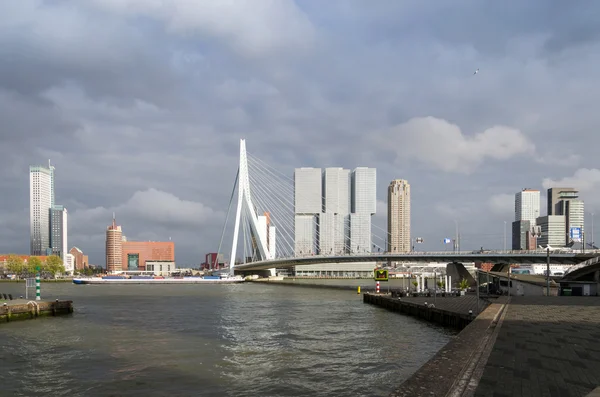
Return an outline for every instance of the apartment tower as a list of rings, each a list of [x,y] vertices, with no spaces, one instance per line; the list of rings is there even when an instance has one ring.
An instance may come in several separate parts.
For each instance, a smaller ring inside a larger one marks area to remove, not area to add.
[[[113,214],[113,220],[111,225],[107,227],[106,236],[106,269],[108,273],[123,270],[122,261],[122,242],[123,238],[121,226],[117,225]]]
[[[406,180],[396,179],[391,182],[388,188],[388,230],[387,251],[393,253],[405,253],[411,251],[411,227],[410,223],[411,217],[410,194],[410,185]]]

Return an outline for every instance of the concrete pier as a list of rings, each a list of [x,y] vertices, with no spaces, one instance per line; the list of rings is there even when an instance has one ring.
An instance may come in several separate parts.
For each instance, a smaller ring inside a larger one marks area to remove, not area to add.
[[[20,299],[16,299],[0,303],[0,323],[18,320],[33,319],[43,316],[55,316],[73,313],[73,306],[72,301],[61,301],[57,300],[53,301],[40,301]]]
[[[479,307],[477,303],[477,297],[472,295],[456,297],[393,297],[389,294],[364,293],[363,298],[363,302],[375,305],[394,311],[413,316],[442,325],[452,327],[461,330],[474,320],[478,313],[478,307],[480,312],[484,310],[489,304],[487,301],[480,299]]]

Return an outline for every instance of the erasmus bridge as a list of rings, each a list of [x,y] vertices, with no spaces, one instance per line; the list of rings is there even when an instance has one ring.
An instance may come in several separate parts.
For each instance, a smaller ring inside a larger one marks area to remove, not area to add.
[[[590,261],[597,263],[598,251],[579,252],[549,251],[542,249],[531,251],[512,251],[426,252],[392,253],[386,251],[387,231],[371,222],[371,247],[359,247],[352,243],[352,237],[341,239],[343,246],[337,246],[326,252],[317,249],[316,244],[299,250],[295,240],[295,223],[294,198],[303,192],[294,192],[294,180],[247,151],[245,140],[241,138],[239,165],[232,192],[218,252],[222,254],[223,238],[234,202],[236,189],[238,194],[235,212],[233,236],[231,244],[229,273],[251,273],[255,271],[269,271],[271,275],[275,275],[275,269],[291,268],[302,265],[367,262],[389,263],[394,262],[427,263],[437,262],[441,264],[483,262],[498,264],[521,263],[583,264]],[[335,223],[329,233],[345,236],[344,225]],[[315,241],[319,240],[318,220],[315,215],[312,227],[315,234]],[[240,253],[242,263],[233,263]]]

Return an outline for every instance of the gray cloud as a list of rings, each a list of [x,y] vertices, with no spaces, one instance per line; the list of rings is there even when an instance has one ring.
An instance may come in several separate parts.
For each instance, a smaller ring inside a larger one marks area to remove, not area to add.
[[[595,131],[600,115],[595,108],[600,99],[600,46],[594,17],[600,9],[596,2],[567,3],[538,1],[495,4],[472,1],[404,3],[393,1],[321,1],[207,2],[175,2],[87,0],[79,2],[26,0],[0,3],[0,153],[5,165],[0,176],[4,202],[0,212],[0,252],[28,252],[28,165],[52,161],[56,166],[57,200],[67,206],[71,215],[71,243],[90,253],[92,263],[103,263],[104,232],[114,210],[130,238],[175,240],[179,263],[196,263],[218,243],[236,169],[239,138],[247,138],[248,151],[290,176],[298,166],[373,166],[378,168],[378,200],[385,203],[388,180],[405,177],[413,185],[413,234],[426,238],[422,249],[442,249],[440,239],[453,235],[457,219],[466,245],[501,247],[504,221],[510,221],[505,198],[524,187],[542,188],[551,183],[572,183],[581,189],[588,209],[596,209],[595,153],[600,137]],[[373,222],[385,229],[385,217],[379,214]]]

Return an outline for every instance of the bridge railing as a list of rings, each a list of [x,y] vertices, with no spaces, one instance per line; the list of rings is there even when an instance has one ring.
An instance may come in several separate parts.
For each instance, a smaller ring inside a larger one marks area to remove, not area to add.
[[[285,259],[296,259],[316,257],[326,258],[345,257],[351,256],[364,257],[374,256],[381,257],[408,256],[406,257],[415,256],[475,256],[504,255],[508,256],[513,255],[521,256],[526,255],[538,256],[547,254],[546,249],[539,249],[535,250],[507,250],[461,251],[457,252],[451,251],[440,251],[418,252],[416,251],[404,253],[376,252],[354,253],[348,253],[336,255],[324,254],[302,255],[290,257],[283,257],[277,258],[278,260]],[[552,255],[568,255],[585,253],[592,254],[600,254],[600,250],[556,250],[549,253]]]

